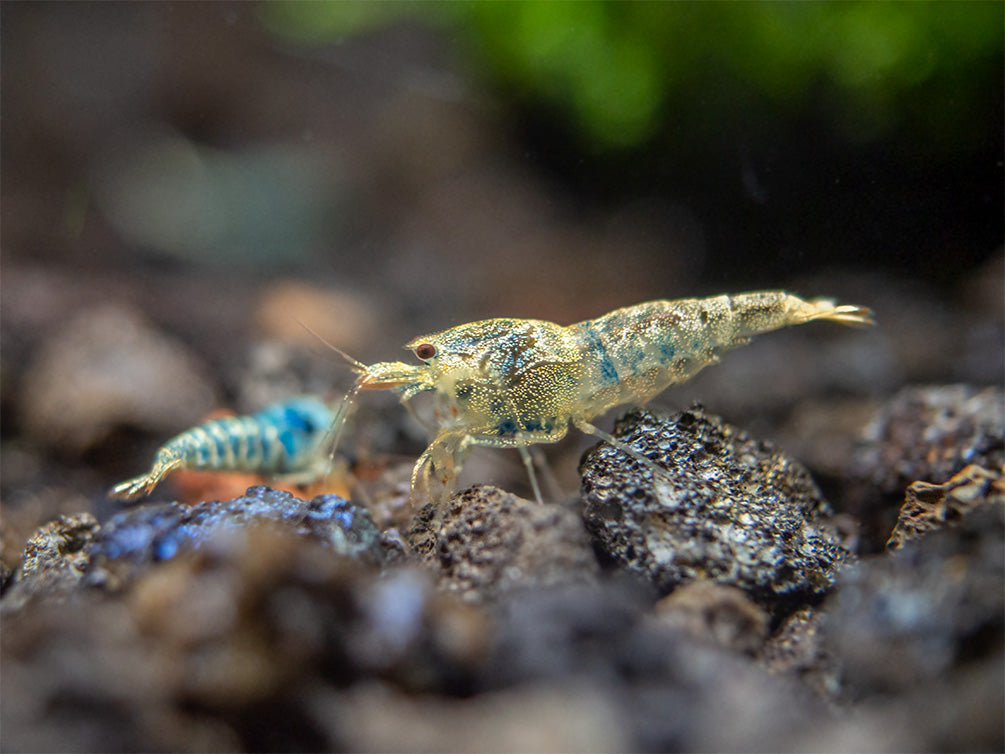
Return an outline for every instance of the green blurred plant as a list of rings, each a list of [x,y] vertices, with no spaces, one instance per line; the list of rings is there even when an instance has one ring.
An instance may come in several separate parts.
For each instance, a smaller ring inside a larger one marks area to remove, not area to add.
[[[838,135],[854,144],[904,134],[933,151],[949,152],[970,147],[983,136],[971,127],[977,115],[986,115],[988,87],[1001,85],[1003,4],[998,2],[840,3],[792,2],[710,3],[674,2],[538,2],[370,3],[337,1],[262,4],[262,23],[275,34],[304,43],[325,44],[407,18],[443,27],[474,63],[474,70],[519,103],[555,110],[587,151],[635,149],[659,134],[677,131],[698,103],[704,109],[700,121],[707,126],[734,123],[752,101],[764,101],[789,117],[825,112]]]

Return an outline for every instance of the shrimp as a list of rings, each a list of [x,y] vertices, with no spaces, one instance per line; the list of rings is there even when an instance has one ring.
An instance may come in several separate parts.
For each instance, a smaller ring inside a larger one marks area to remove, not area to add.
[[[366,366],[348,357],[359,375],[348,401],[360,390],[396,390],[403,404],[424,391],[434,391],[435,436],[413,466],[411,481],[413,503],[421,488],[429,495],[434,471],[443,487],[444,500],[451,492],[466,455],[474,445],[518,449],[538,502],[542,498],[529,448],[539,443],[554,443],[565,436],[570,425],[611,444],[651,468],[654,462],[591,423],[594,418],[622,404],[644,404],[673,384],[686,381],[730,349],[744,344],[755,334],[816,320],[829,320],[854,327],[874,324],[869,308],[837,304],[827,297],[807,300],[780,290],[701,298],[653,301],[619,309],[600,317],[568,326],[540,320],[501,318],[469,323],[414,339],[406,345],[422,363],[384,362]]]
[[[329,459],[326,440],[332,427],[338,424],[335,413],[321,400],[306,395],[269,406],[256,414],[213,419],[177,435],[158,450],[151,468],[147,473],[116,485],[109,494],[114,497],[131,500],[147,495],[171,471],[179,468],[208,470],[253,471],[283,477],[286,481],[307,483],[327,473]]]

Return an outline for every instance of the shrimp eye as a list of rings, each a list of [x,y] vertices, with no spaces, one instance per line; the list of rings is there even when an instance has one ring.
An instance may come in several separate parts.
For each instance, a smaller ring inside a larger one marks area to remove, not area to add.
[[[427,343],[422,343],[415,348],[414,352],[419,359],[426,360],[433,358],[436,354],[437,350],[433,344]]]

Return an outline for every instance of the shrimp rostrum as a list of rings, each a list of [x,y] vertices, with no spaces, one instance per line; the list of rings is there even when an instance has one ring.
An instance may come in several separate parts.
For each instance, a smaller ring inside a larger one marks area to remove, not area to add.
[[[526,466],[536,498],[542,499],[529,448],[537,443],[553,443],[564,437],[570,425],[606,441],[651,467],[653,462],[591,423],[594,418],[621,404],[644,404],[673,384],[683,382],[756,334],[816,320],[829,320],[858,327],[874,323],[869,308],[838,304],[826,298],[807,300],[779,290],[704,298],[653,301],[619,309],[597,318],[566,326],[539,320],[499,318],[465,324],[415,339],[406,345],[421,363],[383,362],[367,366],[353,361],[359,376],[354,390],[388,389],[396,391],[403,403],[425,391],[434,392],[435,435],[412,471],[412,498],[422,489],[429,495],[434,474],[448,495],[471,446],[517,448]]]

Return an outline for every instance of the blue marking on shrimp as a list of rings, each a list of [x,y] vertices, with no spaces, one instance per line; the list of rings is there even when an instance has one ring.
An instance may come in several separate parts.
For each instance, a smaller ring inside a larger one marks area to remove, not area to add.
[[[597,331],[591,328],[585,328],[583,332],[586,342],[585,347],[592,350],[593,357],[598,363],[600,382],[604,384],[616,385],[619,381],[619,375]]]

